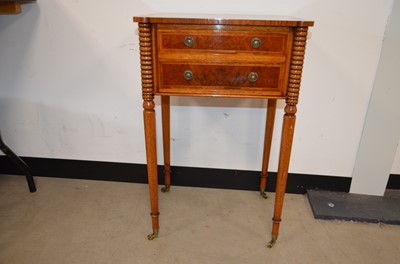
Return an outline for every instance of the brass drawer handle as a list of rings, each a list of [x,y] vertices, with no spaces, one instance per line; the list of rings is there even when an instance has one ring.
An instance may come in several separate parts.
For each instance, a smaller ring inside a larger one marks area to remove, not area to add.
[[[259,38],[256,37],[252,39],[251,42],[251,46],[254,48],[259,48],[261,46],[262,42]]]
[[[188,47],[193,47],[194,43],[194,38],[191,36],[186,36],[184,40],[184,45]]]
[[[253,83],[257,81],[258,77],[258,74],[254,72],[250,72],[247,77],[248,77],[248,80]]]
[[[188,81],[192,80],[193,76],[193,72],[189,70],[186,70],[183,75],[184,79]]]

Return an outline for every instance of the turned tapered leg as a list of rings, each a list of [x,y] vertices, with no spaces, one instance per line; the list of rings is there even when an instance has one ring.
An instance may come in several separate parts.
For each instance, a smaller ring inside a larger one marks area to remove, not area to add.
[[[288,174],[290,158],[295,126],[298,99],[299,95],[301,78],[304,58],[308,27],[296,27],[294,30],[291,62],[290,66],[288,86],[286,101],[285,113],[283,123],[278,170],[277,177],[276,196],[275,200],[272,233],[272,238],[268,245],[271,248],[275,243],[278,237],[285,192]]]
[[[284,197],[286,187],[290,157],[292,144],[296,117],[292,115],[285,114],[283,124],[281,144],[279,161],[277,177],[276,192],[275,200],[273,221],[272,234],[272,238],[267,247],[272,247],[275,243],[277,239],[279,232],[279,224],[280,226]]]
[[[152,56],[151,24],[146,23],[139,23],[139,36],[140,52],[141,66],[142,88],[143,106],[144,110],[143,114],[144,120],[145,140],[147,163],[148,181],[150,197],[151,214],[153,233],[149,234],[147,238],[151,240],[157,237],[159,232],[159,222],[158,199],[158,185],[157,164],[156,141],[156,123],[155,112],[153,75]]]
[[[267,182],[268,170],[268,169],[271,147],[273,132],[275,119],[276,107],[276,99],[268,99],[266,125],[264,143],[264,147],[262,167],[261,174],[260,189],[260,193],[263,198],[267,199],[269,197],[268,196],[265,191]]]
[[[157,165],[156,142],[156,133],[155,118],[154,103],[145,102],[146,105],[152,108],[145,108],[144,113],[145,139],[146,141],[147,168],[148,172],[148,181],[150,197],[151,214],[153,233],[147,236],[149,240],[151,240],[158,236],[159,224],[158,198],[158,184]]]
[[[170,97],[168,96],[163,96],[161,97],[162,105],[162,120],[163,142],[164,164],[164,168],[165,186],[160,190],[163,192],[169,192],[170,188],[170,176],[171,172],[170,165]]]

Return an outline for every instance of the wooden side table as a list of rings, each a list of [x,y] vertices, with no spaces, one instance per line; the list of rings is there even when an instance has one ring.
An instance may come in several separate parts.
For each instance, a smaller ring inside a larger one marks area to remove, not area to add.
[[[156,147],[156,128],[154,95],[161,95],[165,185],[161,190],[167,193],[170,189],[170,96],[192,96],[264,98],[268,99],[268,109],[260,187],[261,196],[267,198],[265,190],[277,99],[285,99],[286,103],[281,140],[272,231],[272,238],[267,247],[272,247],[277,240],[287,179],[296,115],[308,27],[313,26],[313,22],[288,18],[257,16],[203,16],[199,15],[183,16],[161,14],[143,17],[133,17],[139,26],[143,106],[148,175],[153,233],[147,236],[150,241],[159,235],[158,189]]]

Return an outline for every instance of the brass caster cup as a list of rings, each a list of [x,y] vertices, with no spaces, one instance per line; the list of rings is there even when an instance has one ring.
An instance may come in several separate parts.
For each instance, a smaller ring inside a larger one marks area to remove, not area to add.
[[[151,234],[150,233],[147,237],[148,240],[153,240],[158,237],[158,231],[159,230],[155,231]]]
[[[170,191],[170,185],[165,185],[165,186],[161,188],[161,192],[165,193]]]
[[[271,241],[268,242],[267,246],[268,248],[272,248],[275,244],[277,240],[277,237],[272,237]]]
[[[269,198],[268,197],[268,194],[263,190],[260,190],[260,195],[265,199]]]

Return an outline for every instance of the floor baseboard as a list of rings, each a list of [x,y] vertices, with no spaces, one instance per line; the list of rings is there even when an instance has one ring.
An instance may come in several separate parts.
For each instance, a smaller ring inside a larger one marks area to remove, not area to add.
[[[20,157],[30,166],[33,175],[39,176],[65,178],[124,182],[141,183],[147,183],[147,172],[145,164],[118,163],[114,162],[91,161],[25,157]],[[204,168],[172,166],[171,185],[212,188],[247,190],[259,191],[259,185],[260,171],[254,171]],[[289,173],[288,179],[286,193],[304,194],[310,189],[316,189],[341,192],[348,192],[350,188],[351,178],[346,177],[302,174]],[[17,167],[9,160],[4,156],[0,156],[0,174],[13,174],[17,175],[21,174]],[[388,185],[388,189],[400,189],[400,175],[391,175]],[[275,191],[276,179],[276,172],[270,172],[268,178],[267,191],[271,192]],[[159,184],[163,184],[164,180],[162,174],[163,166],[159,166]]]

